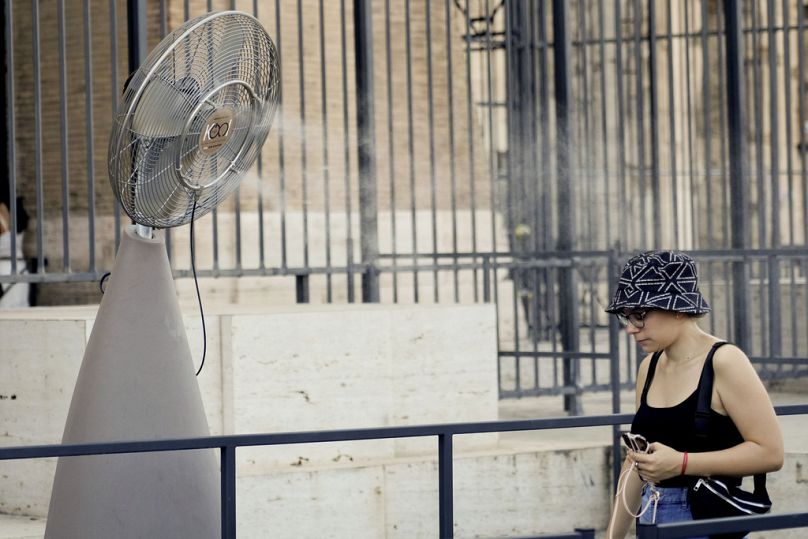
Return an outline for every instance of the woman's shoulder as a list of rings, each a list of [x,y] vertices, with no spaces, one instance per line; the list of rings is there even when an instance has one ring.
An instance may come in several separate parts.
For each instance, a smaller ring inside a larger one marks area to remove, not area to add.
[[[713,359],[713,368],[717,378],[733,377],[745,372],[755,372],[751,365],[751,361],[745,352],[735,344],[729,343],[718,348],[715,352]]]

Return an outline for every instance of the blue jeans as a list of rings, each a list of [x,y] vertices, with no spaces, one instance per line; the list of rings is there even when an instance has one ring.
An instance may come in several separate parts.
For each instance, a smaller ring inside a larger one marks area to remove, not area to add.
[[[660,495],[657,505],[656,512],[656,523],[678,522],[693,520],[687,495],[687,488],[666,488],[656,487]],[[652,501],[647,511],[639,518],[640,522],[648,524],[653,523],[654,513],[654,506]],[[651,498],[651,489],[646,486],[643,487],[642,506],[644,508]],[[690,539],[708,539],[707,537],[699,536]]]

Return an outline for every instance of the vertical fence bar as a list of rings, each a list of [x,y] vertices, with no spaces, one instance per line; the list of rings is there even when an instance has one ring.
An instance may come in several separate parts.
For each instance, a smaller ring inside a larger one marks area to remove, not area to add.
[[[279,191],[281,251],[281,268],[285,270],[288,266],[287,253],[287,211],[285,161],[285,114],[283,104],[283,82],[282,77],[278,85],[278,108],[277,113],[278,131],[278,158],[280,193]],[[282,52],[281,15],[280,0],[276,0],[275,4],[276,32],[276,45],[278,64],[283,72]],[[345,70],[344,52],[345,48],[343,39],[343,79]],[[347,145],[347,111],[345,115],[346,119],[346,156],[348,152]],[[347,226],[348,234],[350,239],[350,226]],[[344,37],[344,19],[343,21],[343,35]],[[344,99],[347,100],[347,91]],[[346,165],[346,178],[348,177]]]
[[[619,414],[621,409],[620,394],[621,387],[620,372],[620,352],[619,347],[620,329],[616,316],[609,315],[608,320],[610,367],[610,378],[612,413]],[[612,449],[613,453],[612,472],[613,483],[616,487],[621,471],[621,463],[619,459],[620,447],[619,425],[613,425],[612,430]],[[607,276],[609,288],[609,297],[612,297],[612,291],[618,280],[618,255],[613,248],[609,252],[607,264]]]
[[[398,264],[397,253],[397,221],[396,186],[393,113],[393,102],[392,55],[392,50],[390,20],[390,0],[385,0],[385,48],[386,60],[385,67],[387,98],[386,104],[387,112],[388,168],[390,192],[390,214],[392,265],[393,302],[398,303],[398,273],[395,268]]]
[[[794,205],[796,197],[794,193],[793,170],[793,149],[792,119],[793,115],[791,83],[789,73],[791,69],[791,55],[789,38],[790,17],[789,0],[783,0],[782,4],[783,50],[783,63],[785,74],[783,82],[784,98],[784,107],[785,137],[786,177],[788,193],[789,225],[789,244],[794,246],[796,216],[794,210]],[[799,78],[803,78],[806,74],[800,73]],[[797,9],[805,9],[800,5]],[[779,363],[778,368],[783,365]]]
[[[691,224],[689,242],[697,239],[698,221],[698,214],[696,210],[698,207],[698,194],[694,177],[693,124],[692,120],[693,116],[693,102],[691,78],[691,70],[685,69],[685,77],[686,113],[685,115],[687,127],[687,170],[685,177],[688,184],[688,192],[690,196],[690,209],[689,221]],[[684,10],[685,30],[684,34],[685,56],[685,65],[690,66],[690,0],[684,0]]]
[[[712,183],[712,104],[710,93],[710,85],[711,77],[709,55],[708,21],[707,0],[701,0],[701,29],[700,34],[702,53],[702,91],[704,146],[704,186],[706,198],[707,242],[708,247],[715,247],[715,237],[713,230],[714,212],[709,210],[713,208],[712,194],[713,190]]]
[[[432,51],[431,9],[430,0],[425,0],[425,35],[426,45],[428,118],[429,164],[431,227],[433,274],[433,296],[436,304],[439,300],[439,273],[437,267],[438,262],[437,201],[436,168],[434,114]]]
[[[450,539],[454,537],[453,530],[453,446],[452,435],[448,433],[438,434],[439,472],[439,537],[442,539]]]
[[[322,116],[323,175],[325,230],[325,259],[327,271],[326,278],[326,286],[327,302],[331,303],[333,299],[332,283],[331,246],[330,186],[328,121],[327,102],[326,63],[324,9],[324,0],[319,0],[319,9],[320,49],[321,104]]]
[[[574,248],[575,226],[574,209],[573,180],[570,168],[570,127],[572,102],[570,66],[569,6],[565,0],[553,0],[553,20],[557,143],[556,164],[557,169],[559,217],[558,222],[558,251],[571,254]],[[559,317],[563,350],[570,352],[578,350],[578,342],[577,299],[574,266],[570,265],[559,270],[559,298],[561,302]],[[564,395],[564,408],[572,415],[577,415],[581,412],[577,375],[577,358],[564,358],[564,385],[569,388],[574,388],[575,393]]]
[[[470,12],[470,1],[466,0],[464,13],[465,25],[465,53],[467,100],[467,121],[469,152],[469,177],[471,232],[471,249],[473,254],[477,252],[476,190],[476,179],[474,133],[474,120],[472,109],[473,95],[471,73],[471,54],[472,50]],[[479,301],[479,292],[477,262],[476,254],[472,260],[474,266],[473,273],[473,298],[475,303]]]
[[[731,245],[733,249],[743,249],[747,246],[748,228],[747,213],[748,201],[748,182],[745,171],[745,167],[747,160],[745,144],[746,123],[744,112],[743,44],[742,21],[742,7],[739,0],[724,0],[724,7],[726,30],[725,34],[727,57],[727,97],[730,145],[730,188],[732,204],[731,213],[733,223]],[[734,340],[743,350],[748,350],[750,343],[750,333],[748,303],[748,291],[746,285],[748,281],[748,267],[745,259],[733,262],[733,290]]]
[[[769,297],[768,327],[769,339],[769,356],[774,358],[782,356],[781,301],[779,260],[777,256],[772,254],[767,257],[768,264],[769,288],[768,287]]]
[[[85,129],[86,133],[87,187],[88,236],[88,257],[89,263],[88,271],[91,273],[95,272],[95,223],[94,148],[94,134],[92,49],[92,26],[90,0],[85,0],[83,5],[84,11],[84,69],[86,120]]]
[[[352,304],[355,300],[354,266],[354,255],[352,213],[352,202],[350,168],[350,128],[348,94],[347,55],[348,49],[346,41],[346,21],[345,0],[341,0],[340,6],[341,44],[343,107],[344,155],[345,195],[346,223],[346,264],[347,290],[348,302]]]
[[[496,145],[494,128],[493,113],[495,101],[493,91],[493,78],[491,57],[493,46],[491,25],[492,27],[494,17],[491,13],[490,6],[490,0],[485,0],[486,42],[486,74],[487,96],[487,115],[489,142],[490,192],[491,230],[491,250],[495,255],[497,251],[497,238],[496,223],[497,219],[496,190],[496,185],[498,173],[498,167],[496,159]],[[495,280],[495,301],[498,305],[498,287]]]
[[[779,108],[777,86],[777,48],[775,36],[776,29],[775,6],[774,0],[769,0],[767,4],[767,37],[769,89],[770,137],[769,143],[770,147],[771,217],[771,248],[777,248],[781,245],[780,236],[780,214],[779,210],[780,198],[779,163],[779,130],[777,118]]]
[[[265,243],[264,205],[264,178],[263,155],[263,150],[258,152],[256,168],[257,176],[257,198],[258,238],[259,270],[265,270],[266,266]],[[253,16],[259,18],[258,7],[258,0],[253,0],[252,9]]]
[[[37,273],[45,274],[44,249],[43,251],[45,218],[44,211],[44,205],[42,169],[42,103],[40,57],[40,23],[39,0],[32,0],[32,40],[34,91],[34,128],[35,154],[34,159],[36,194],[37,222],[36,235]],[[16,205],[15,201],[10,201],[11,204]],[[15,229],[11,235],[17,234]],[[13,258],[17,253],[11,253]]]
[[[517,292],[518,285],[517,281],[519,273],[524,270],[519,267],[519,263],[525,259],[518,255],[515,259],[516,264],[511,267],[512,282],[513,284],[512,288],[513,324],[513,349],[515,384],[514,390],[518,395],[522,395],[521,369],[520,324],[519,309],[520,299]]]
[[[650,132],[651,154],[651,176],[653,235],[653,248],[660,248],[662,239],[661,205],[660,186],[660,161],[658,114],[658,92],[657,71],[658,65],[656,23],[656,6],[657,0],[650,0],[648,15],[649,57],[648,61],[650,94]]]
[[[221,455],[221,537],[224,539],[236,539],[236,458],[235,460],[236,447],[232,446],[224,446],[220,447]]]
[[[257,201],[258,223],[258,239],[259,261],[259,269],[263,270],[266,268],[265,259],[265,240],[264,217],[264,180],[263,157],[263,151],[258,152],[256,168],[257,174]],[[252,5],[252,15],[257,18],[259,17],[258,6],[258,0],[253,0]]]
[[[168,30],[167,25],[168,13],[167,4],[167,0],[160,0],[159,12],[160,22],[160,35],[161,39],[166,35]]]
[[[758,247],[763,248],[767,243],[767,208],[765,184],[763,180],[764,176],[763,139],[763,129],[754,129],[755,147],[755,178],[757,186],[757,205],[759,209],[757,217],[758,225]],[[758,0],[754,0],[751,11],[752,49],[754,54],[753,69],[753,80],[754,94],[753,99],[754,125],[763,126],[763,116],[762,91],[761,58],[758,16]],[[763,305],[762,297],[759,305]]]
[[[354,0],[355,47],[358,155],[360,215],[360,234],[362,262],[365,267],[362,278],[362,292],[363,302],[379,302],[378,271],[376,267],[379,249],[378,238],[378,216],[375,147],[375,116],[374,112],[372,7],[371,0]]]
[[[552,249],[552,236],[553,208],[550,185],[551,181],[550,120],[549,89],[547,72],[548,68],[548,52],[549,46],[547,32],[547,13],[548,5],[544,2],[540,2],[538,8],[538,34],[541,45],[541,52],[538,56],[538,77],[541,82],[538,94],[539,105],[538,114],[542,144],[540,150],[541,200],[540,205],[542,216],[542,224],[543,234],[539,237],[539,231],[535,231],[538,240],[540,237],[539,247],[546,249]],[[549,295],[550,287],[547,280],[548,271],[544,270],[543,279]],[[550,304],[550,300],[548,296],[545,301]]]
[[[119,36],[118,23],[118,2],[114,0],[109,0],[111,57],[110,65],[111,85],[111,110],[113,121],[115,121],[121,93],[118,87],[118,40]],[[116,254],[120,243],[121,221],[121,206],[116,197],[114,201],[114,224],[115,248]],[[64,111],[62,139],[63,149],[63,159],[67,160],[67,121],[66,110]],[[60,43],[60,70],[66,69],[65,63],[66,59],[61,54],[65,43]],[[171,249],[169,229],[166,229],[166,247],[170,257]],[[63,181],[67,184],[67,170],[65,167]],[[164,14],[164,6],[165,0],[161,4],[161,14]],[[59,23],[64,26],[64,17]],[[164,18],[161,16],[161,29]],[[67,186],[65,185],[65,193],[67,193]],[[161,37],[166,34],[163,30]],[[66,161],[62,166],[67,167]],[[66,76],[65,78],[65,92],[66,90]],[[66,109],[66,102],[62,105]]]
[[[413,288],[414,302],[419,303],[418,256],[417,239],[417,211],[416,176],[415,165],[413,112],[412,79],[411,17],[410,0],[405,1],[405,35],[407,87],[407,111],[409,178],[411,201],[410,209],[411,219],[413,278]]]
[[[521,361],[519,337],[519,301],[517,296],[522,270],[518,265],[523,259],[523,254],[516,242],[514,230],[518,219],[514,204],[517,183],[521,183],[522,177],[520,134],[515,127],[519,114],[514,111],[515,101],[521,101],[520,91],[514,82],[515,78],[520,84],[519,62],[514,60],[514,23],[521,18],[517,10],[520,5],[512,0],[505,0],[505,50],[506,146],[507,150],[505,166],[506,172],[506,187],[505,226],[507,231],[508,243],[515,264],[509,268],[509,276],[512,284],[513,324],[514,392],[521,396]]]
[[[598,0],[599,49],[600,71],[600,91],[602,152],[603,170],[604,177],[603,180],[608,204],[611,198],[609,159],[609,126],[607,110],[606,58],[605,33],[605,20],[603,0]],[[611,211],[605,211],[605,245],[610,247],[611,236],[612,232],[611,227]]]
[[[491,279],[490,274],[491,271],[490,258],[489,256],[483,256],[482,264],[483,282],[483,302],[487,303],[491,303],[491,288],[490,283]]]
[[[299,122],[298,131],[300,148],[302,213],[303,223],[303,262],[304,268],[309,269],[309,210],[307,152],[306,101],[304,69],[305,62],[304,50],[303,13],[302,0],[297,1],[297,37],[298,53],[299,109]],[[357,74],[359,71],[359,66],[357,66]]]
[[[68,131],[67,108],[66,35],[66,29],[64,8],[65,0],[59,0],[57,6],[58,46],[59,52],[59,85],[60,107],[60,131],[61,135],[60,146],[62,195],[62,227],[63,249],[63,272],[70,273],[70,237],[69,232],[70,214],[69,176]],[[118,229],[116,225],[116,245],[117,247]],[[113,84],[113,94],[116,91]],[[115,63],[113,54],[113,67]]]
[[[580,136],[585,143],[581,145],[581,149],[578,153],[581,163],[581,169],[587,180],[584,184],[586,191],[584,204],[588,207],[593,207],[593,198],[594,182],[589,178],[594,178],[593,163],[594,147],[592,130],[590,124],[590,113],[589,78],[590,72],[588,56],[589,39],[586,30],[586,8],[583,0],[579,0],[577,9],[579,41],[578,49],[580,58],[580,65],[577,71],[581,73],[583,112],[580,116],[583,124],[583,129]],[[584,212],[588,240],[582,248],[594,249],[597,241],[597,235],[594,228],[595,211]],[[592,364],[593,376],[596,360],[592,359]],[[535,117],[530,118],[535,124]],[[594,332],[594,325],[590,329]]]
[[[805,76],[799,78],[798,83],[798,122],[799,139],[798,148],[800,160],[800,167],[802,191],[804,241],[808,243],[808,169],[806,166],[806,156],[808,156],[808,141],[806,141],[806,135],[808,135],[808,125],[806,122],[806,115],[805,108],[806,94],[805,89],[806,83]],[[805,9],[797,9],[797,39],[798,61],[798,73],[805,73],[805,13]]]
[[[457,267],[458,263],[458,227],[457,204],[457,189],[455,143],[454,114],[453,77],[452,42],[453,37],[451,31],[452,25],[451,21],[450,0],[444,0],[444,4],[447,59],[447,87],[448,109],[448,122],[450,173],[451,199],[452,241],[453,263],[454,267],[453,271],[454,301],[459,303],[459,271]]]
[[[786,168],[789,196],[789,244],[794,246],[796,235],[796,224],[794,184],[792,119],[792,115],[788,112],[785,114],[786,130],[786,152],[787,164]],[[788,261],[788,271],[790,278],[790,287],[788,295],[790,302],[790,320],[791,324],[790,331],[792,339],[791,356],[797,356],[795,268],[794,259]],[[788,0],[783,0],[782,8],[783,12],[783,35],[784,55],[783,62],[787,73],[791,70],[791,51],[789,35],[791,23],[790,18],[790,8]],[[784,81],[785,91],[785,110],[792,111],[792,95],[790,78],[787,74]],[[777,367],[778,375],[782,371],[784,366],[783,362],[778,362]],[[801,73],[800,80],[805,76]],[[801,5],[797,9],[803,9]]]
[[[728,208],[730,203],[727,161],[728,145],[726,114],[726,79],[724,75],[726,71],[726,51],[725,42],[719,38],[717,42],[718,53],[718,66],[717,70],[719,85],[718,99],[719,123],[719,145],[720,151],[719,160],[721,172],[720,191],[721,201],[721,208]],[[721,235],[722,240],[721,247],[726,248],[729,243],[729,217],[728,212],[724,211],[720,213]],[[719,33],[726,28],[723,19],[723,13],[720,9],[717,14]],[[741,46],[742,50],[746,47],[742,40]]]
[[[635,0],[634,20],[634,42],[636,74],[635,78],[637,142],[638,168],[638,180],[640,191],[640,218],[642,223],[647,223],[647,191],[646,184],[645,118],[643,80],[642,41],[641,37],[642,25],[642,8],[640,0]],[[639,227],[641,245],[648,245],[647,226]]]
[[[623,83],[622,50],[622,33],[621,2],[616,2],[614,6],[615,16],[615,72],[618,110],[617,115],[618,129],[618,168],[620,193],[628,193],[626,182],[625,141],[625,111]],[[627,219],[628,211],[625,196],[619,196],[618,230],[627,231]],[[625,240],[618,239],[619,248],[624,249],[629,246],[623,244]],[[625,235],[630,240],[630,234]]]
[[[676,145],[676,122],[674,88],[674,75],[673,66],[674,60],[673,43],[673,15],[672,0],[668,0],[667,5],[667,26],[668,58],[667,69],[668,77],[667,84],[668,88],[669,124],[670,148],[669,146],[670,158],[670,172],[671,176],[673,237],[675,248],[681,248],[680,242],[679,223],[679,194],[677,170]]]
[[[17,273],[17,227],[16,180],[17,176],[15,123],[16,124],[14,83],[15,79],[14,61],[13,16],[12,2],[8,1],[5,5],[5,29],[6,77],[5,83],[6,91],[6,101],[4,105],[6,109],[7,127],[6,131],[7,155],[8,160],[7,169],[9,180],[9,208],[11,216],[10,251],[10,273],[13,275]]]

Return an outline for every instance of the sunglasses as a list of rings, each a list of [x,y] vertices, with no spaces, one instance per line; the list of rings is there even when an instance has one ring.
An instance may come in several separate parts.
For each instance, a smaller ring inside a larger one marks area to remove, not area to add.
[[[644,328],[645,322],[645,318],[650,311],[651,310],[639,310],[630,312],[628,314],[618,313],[616,315],[621,326],[625,329],[630,324],[638,329]]]

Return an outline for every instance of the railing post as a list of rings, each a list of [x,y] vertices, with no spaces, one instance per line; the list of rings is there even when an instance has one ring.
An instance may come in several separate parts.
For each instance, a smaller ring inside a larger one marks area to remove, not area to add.
[[[439,537],[442,539],[450,539],[454,538],[453,531],[453,461],[452,435],[447,433],[438,434],[438,441],[439,449],[438,453],[439,477]]]
[[[491,279],[490,275],[491,267],[490,260],[489,256],[483,256],[483,267],[482,271],[483,275],[483,300],[486,304],[491,302]]]
[[[310,299],[309,284],[309,275],[295,275],[296,287],[296,303],[309,303]]]
[[[362,262],[366,268],[362,277],[362,302],[379,302],[378,272],[376,266],[379,250],[378,237],[377,185],[375,151],[373,63],[372,49],[373,45],[372,13],[370,0],[354,0],[355,52],[355,64],[357,111],[357,121],[360,221],[360,237]]]
[[[571,93],[569,7],[567,0],[553,0],[553,18],[555,78],[556,116],[557,139],[556,144],[556,155],[558,186],[558,251],[571,255],[574,247],[575,230],[574,208],[570,154],[571,132],[570,111],[572,103]],[[578,350],[577,303],[574,265],[559,269],[559,283],[560,327],[563,351],[573,352]],[[578,388],[578,358],[568,358],[563,359],[563,382],[566,387]],[[580,397],[576,390],[573,394],[564,394],[564,409],[571,415],[581,414]]]
[[[643,524],[639,523],[636,525],[637,537],[639,539],[658,539],[658,530],[656,524]]]
[[[236,447],[232,446],[221,446],[221,523],[222,539],[236,539],[236,464],[235,457]]]
[[[748,233],[748,223],[747,216],[751,214],[748,207],[748,181],[744,171],[747,164],[747,158],[744,138],[746,133],[743,67],[742,7],[740,0],[724,0],[727,91],[731,209],[731,245],[733,249],[743,250],[747,247]],[[747,287],[748,279],[748,268],[745,259],[732,263],[732,285],[734,320],[734,342],[748,353],[751,345],[748,307],[749,303]]]

